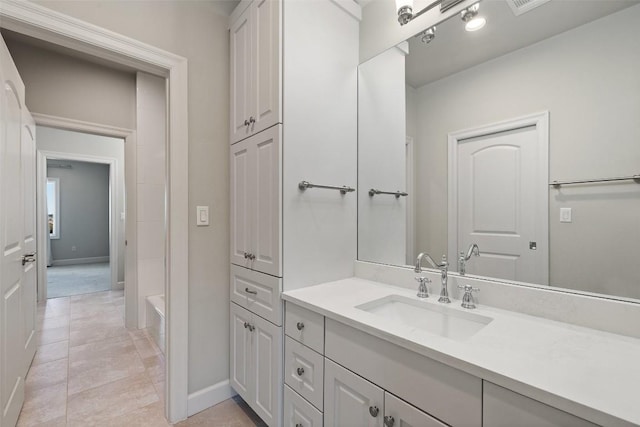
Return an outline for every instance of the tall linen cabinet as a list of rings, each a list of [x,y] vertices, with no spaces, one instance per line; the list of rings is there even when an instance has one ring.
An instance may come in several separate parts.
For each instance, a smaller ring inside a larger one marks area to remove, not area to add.
[[[352,276],[356,257],[357,199],[356,194],[316,188],[301,190],[297,185],[302,181],[323,185],[357,187],[357,78],[360,8],[354,0],[243,0],[232,14],[230,21],[230,202],[230,385],[269,426],[283,426],[283,332],[284,312],[280,292]]]

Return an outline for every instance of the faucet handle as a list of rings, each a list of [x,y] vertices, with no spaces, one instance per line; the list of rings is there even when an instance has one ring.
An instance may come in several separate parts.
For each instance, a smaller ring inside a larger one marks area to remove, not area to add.
[[[458,285],[458,288],[464,290],[464,294],[462,298],[462,302],[461,305],[463,308],[472,309],[476,308],[473,298],[472,293],[475,292],[479,292],[480,290],[479,288],[475,288],[470,285]]]
[[[418,276],[420,277],[415,277],[415,280],[419,282],[419,286],[418,290],[417,297],[422,298],[427,298],[428,296],[427,284],[432,282],[430,279],[424,276]]]
[[[466,292],[465,293],[479,292],[480,290],[480,288],[473,287],[470,285],[457,285],[458,289],[462,289]]]

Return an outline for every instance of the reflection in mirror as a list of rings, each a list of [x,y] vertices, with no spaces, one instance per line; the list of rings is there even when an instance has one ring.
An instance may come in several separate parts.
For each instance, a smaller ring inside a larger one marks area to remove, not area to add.
[[[453,272],[463,261],[466,274],[567,288],[640,300],[640,266],[636,244],[640,241],[640,118],[640,1],[596,0],[585,2],[549,1],[521,14],[508,0],[484,0],[479,11],[487,20],[485,28],[467,33],[459,16],[437,25],[436,38],[425,44],[420,34],[362,64],[359,69],[358,252],[359,260],[410,266],[419,252],[428,252],[435,259],[446,253]],[[466,256],[471,244],[478,244],[480,256]],[[371,188],[392,194],[370,193]],[[406,198],[394,193],[407,192]]]

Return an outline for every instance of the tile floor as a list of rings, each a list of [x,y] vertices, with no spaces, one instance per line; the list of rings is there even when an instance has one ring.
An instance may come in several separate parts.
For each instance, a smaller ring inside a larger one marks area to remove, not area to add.
[[[156,427],[169,426],[163,415],[164,357],[156,345],[143,330],[127,331],[123,323],[124,303],[123,291],[103,292],[52,299],[38,306],[38,348],[26,381],[25,401],[17,426],[117,426]],[[181,422],[178,426],[254,427],[261,424],[259,418],[239,399],[231,399]]]

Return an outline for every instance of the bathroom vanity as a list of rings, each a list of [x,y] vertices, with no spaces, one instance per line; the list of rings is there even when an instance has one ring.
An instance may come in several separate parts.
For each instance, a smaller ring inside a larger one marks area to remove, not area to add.
[[[458,299],[447,305],[438,303],[436,298],[418,299],[414,290],[355,277],[285,293],[285,425],[316,426],[324,414],[324,426],[395,426],[408,424],[414,426],[509,426],[524,425],[547,426],[628,426],[640,424],[639,395],[640,367],[630,361],[640,360],[640,340],[551,320],[485,306],[472,310],[462,309]],[[444,320],[438,330],[428,330],[429,326],[420,323],[419,316],[430,317],[434,312]]]

